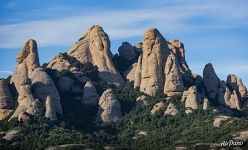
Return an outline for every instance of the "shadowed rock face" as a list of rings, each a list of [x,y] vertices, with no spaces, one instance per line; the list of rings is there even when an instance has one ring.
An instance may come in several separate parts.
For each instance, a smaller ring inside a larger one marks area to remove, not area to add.
[[[237,77],[233,74],[229,74],[227,77],[226,83],[229,88],[231,91],[236,90],[237,91],[238,90]]]
[[[137,56],[135,51],[133,47],[130,43],[126,42],[123,42],[121,46],[118,48],[119,56],[120,56],[128,60],[132,60],[136,58],[136,56]]]
[[[97,105],[98,103],[99,97],[96,91],[96,89],[92,82],[90,81],[86,82],[86,83],[84,87],[83,92],[84,96],[83,94],[83,99],[82,103],[84,104]]]
[[[204,86],[206,90],[206,94],[207,94],[209,98],[213,99],[217,99],[216,98],[218,92],[218,90],[220,83],[220,81],[218,77],[215,72],[213,67],[211,63],[207,64],[204,68],[203,73],[203,78]]]
[[[74,57],[81,62],[90,62],[98,67],[99,73],[100,78],[101,78],[109,83],[114,84],[118,86],[120,86],[124,84],[124,82],[120,74],[114,66],[112,60],[112,54],[110,50],[110,43],[108,35],[103,31],[102,27],[98,26],[99,25],[94,25],[85,33],[83,37],[80,38],[78,42],[73,45],[67,52],[69,55]]]
[[[4,79],[0,79],[0,109],[12,109],[14,106],[14,100],[12,95],[10,91],[6,80]]]

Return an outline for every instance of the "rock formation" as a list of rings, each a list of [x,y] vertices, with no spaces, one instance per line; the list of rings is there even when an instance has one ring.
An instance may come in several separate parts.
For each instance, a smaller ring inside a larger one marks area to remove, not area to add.
[[[144,35],[143,48],[142,58],[141,75],[140,91],[144,92],[150,95],[154,95],[157,91],[161,91],[163,90],[164,80],[164,65],[167,58],[169,54],[169,50],[166,44],[166,40],[164,38],[160,33],[158,30],[153,28],[146,31]]]
[[[184,85],[181,72],[180,69],[179,63],[177,59],[174,54],[170,54],[167,59],[165,67],[165,78],[164,93],[168,95],[166,96],[172,96],[180,94],[182,94],[182,93],[184,89]]]
[[[56,112],[62,114],[62,110],[60,102],[60,97],[56,87],[53,81],[49,75],[40,67],[36,42],[33,40],[28,40],[23,48],[16,58],[17,63],[18,63],[15,71],[12,76],[11,81],[11,83],[14,83],[18,93],[18,102],[19,104],[17,108],[11,118],[16,117],[18,117],[18,115],[22,114],[28,110],[31,114],[34,113],[38,112],[37,107],[39,106],[38,101],[42,102],[40,103],[45,103],[46,97],[49,96],[53,99],[52,100],[56,105]],[[36,101],[35,98],[39,98]]]
[[[51,120],[57,120],[57,118],[56,111],[57,113],[56,108],[56,104],[54,104],[54,102],[50,96],[47,96],[46,100],[45,101],[45,117]]]
[[[155,115],[156,113],[157,112],[163,109],[165,109],[165,104],[162,102],[158,102],[160,103],[155,104],[150,112],[151,115]]]
[[[32,93],[32,85],[31,81],[28,77],[24,75],[25,76],[21,76],[17,79],[19,79],[18,83],[16,82],[14,82],[18,84],[15,84],[19,86],[17,86],[18,96],[18,106],[15,111],[13,115],[10,117],[13,118],[18,117],[19,115],[24,113],[31,105],[35,100],[35,99]]]
[[[243,100],[248,97],[247,94],[247,89],[244,85],[241,79],[239,79],[238,82],[238,89],[241,99],[242,100]]]
[[[67,60],[63,54],[60,53],[54,57],[48,64],[47,67],[61,72],[62,71],[66,70],[71,71],[72,68],[73,70],[73,65]]]
[[[179,113],[177,107],[172,103],[170,103],[167,108],[164,114],[165,115],[170,115],[174,116],[178,114]]]
[[[136,104],[135,102],[136,107],[143,107],[147,105],[148,105],[147,102],[147,96],[143,95],[141,96],[136,99]]]
[[[197,91],[197,87],[195,86],[191,86],[188,90],[187,97],[185,101],[185,106],[186,110],[187,108],[194,109],[192,110],[198,109],[198,104],[200,100],[201,100],[199,95]]]
[[[133,47],[130,43],[126,42],[123,42],[121,46],[118,48],[119,56],[120,56],[128,60],[134,60],[137,56],[137,55]]]
[[[97,105],[98,103],[99,97],[96,91],[96,89],[92,82],[90,81],[88,81],[85,85],[83,91],[83,99],[82,103],[84,104]]]
[[[220,83],[220,81],[218,77],[215,72],[213,67],[211,63],[207,64],[204,68],[203,73],[203,79],[204,85],[206,92],[207,96],[211,99],[216,99]]]
[[[231,91],[236,90],[237,92],[238,88],[237,81],[237,77],[233,74],[229,74],[227,77],[226,84],[229,88]]]
[[[4,79],[0,79],[0,109],[13,109],[14,105],[14,100],[9,88],[9,87],[6,80]]]
[[[55,109],[57,113],[62,114],[62,110],[60,102],[60,96],[54,83],[51,77],[40,67],[38,67],[32,72],[31,77],[34,91],[34,95],[40,100],[45,103],[47,96],[50,96],[52,100],[55,105],[56,108]]]
[[[107,89],[106,92],[105,90],[99,100],[99,105],[97,119],[98,121],[107,122],[115,122],[121,119],[122,117],[121,106],[119,102],[113,92],[112,89]]]
[[[228,116],[218,116],[214,119],[213,126],[219,128],[222,124],[232,118]]]
[[[183,72],[181,73],[189,73],[189,75],[191,71],[190,70],[185,59],[185,52],[184,45],[181,41],[174,39],[173,39],[169,41],[168,44],[169,49],[172,51],[177,58],[179,62],[181,71]]]
[[[207,98],[204,98],[203,103],[203,110],[207,110],[209,107],[209,102]]]
[[[67,52],[69,55],[74,57],[81,62],[90,62],[98,67],[99,74],[100,78],[101,78],[108,82],[116,85],[119,86],[124,84],[124,82],[121,76],[117,70],[114,66],[112,60],[112,54],[110,50],[110,42],[107,34],[103,31],[102,27],[98,26],[99,25],[94,25],[86,32],[84,36],[80,38],[78,42],[73,45]]]

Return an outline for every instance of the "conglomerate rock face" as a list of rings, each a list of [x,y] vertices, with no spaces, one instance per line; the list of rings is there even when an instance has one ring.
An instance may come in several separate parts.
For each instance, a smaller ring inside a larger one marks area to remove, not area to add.
[[[100,78],[101,78],[109,83],[119,86],[123,85],[124,83],[123,79],[118,71],[113,64],[112,59],[112,54],[110,50],[110,43],[109,38],[108,36],[100,26],[96,25],[94,25],[85,33],[83,37],[80,38],[78,42],[73,45],[68,51],[68,55],[75,57],[78,60],[83,63],[84,62],[89,62],[98,67],[99,74]]]
[[[46,97],[50,96],[52,100],[55,104],[54,106],[57,113],[62,114],[62,110],[60,102],[60,96],[54,83],[52,79],[40,66],[37,47],[36,41],[32,40],[28,40],[23,48],[20,53],[16,56],[17,65],[16,69],[11,78],[11,83],[15,84],[18,94],[18,106],[11,118],[21,115],[26,112],[32,115],[40,115],[40,111],[43,107],[40,103],[45,103]]]
[[[107,122],[115,122],[121,119],[122,117],[121,106],[117,98],[113,92],[112,89],[107,89],[106,92],[105,90],[99,100],[99,105],[97,119],[98,121]]]

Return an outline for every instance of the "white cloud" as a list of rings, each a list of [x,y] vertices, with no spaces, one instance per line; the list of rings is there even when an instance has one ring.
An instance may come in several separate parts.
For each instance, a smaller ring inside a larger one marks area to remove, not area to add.
[[[112,39],[125,38],[143,35],[144,29],[151,27],[155,27],[166,33],[177,33],[192,32],[192,30],[204,30],[216,28],[232,28],[247,25],[248,12],[246,3],[225,2],[225,4],[220,2],[202,3],[193,2],[191,3],[184,3],[177,2],[175,6],[174,2],[170,5],[162,5],[164,3],[158,1],[157,5],[161,4],[161,5],[156,8],[152,8],[148,9],[146,8],[134,10],[117,10],[99,11],[93,14],[79,15],[63,17],[58,19],[52,19],[22,22],[10,24],[0,25],[0,48],[13,48],[20,47],[27,39],[31,38],[36,39],[40,47],[41,46],[60,45],[71,44],[81,36],[82,32],[88,29],[92,24],[101,24]],[[213,23],[199,25],[189,22],[196,17],[208,17]]]
[[[10,71],[0,71],[0,74],[12,74],[14,72]]]

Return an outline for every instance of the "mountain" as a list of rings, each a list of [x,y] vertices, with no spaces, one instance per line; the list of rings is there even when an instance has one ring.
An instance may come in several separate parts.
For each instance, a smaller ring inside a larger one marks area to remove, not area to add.
[[[246,141],[248,137],[248,111],[247,104],[248,98],[247,89],[240,79],[233,74],[228,75],[226,81],[221,81],[216,74],[212,63],[206,64],[203,71],[203,77],[192,72],[186,61],[184,44],[177,39],[166,40],[158,29],[153,28],[145,31],[143,41],[133,45],[124,41],[118,50],[119,54],[113,55],[110,50],[110,40],[100,25],[93,25],[67,52],[57,54],[51,61],[40,66],[37,42],[32,39],[28,40],[16,57],[17,64],[16,69],[10,77],[0,80],[0,124],[1,138],[0,145],[1,149],[60,149],[64,148],[71,149],[84,149],[89,148],[100,149],[200,149],[219,148],[225,146],[225,142],[236,141],[230,148],[248,148]]]

